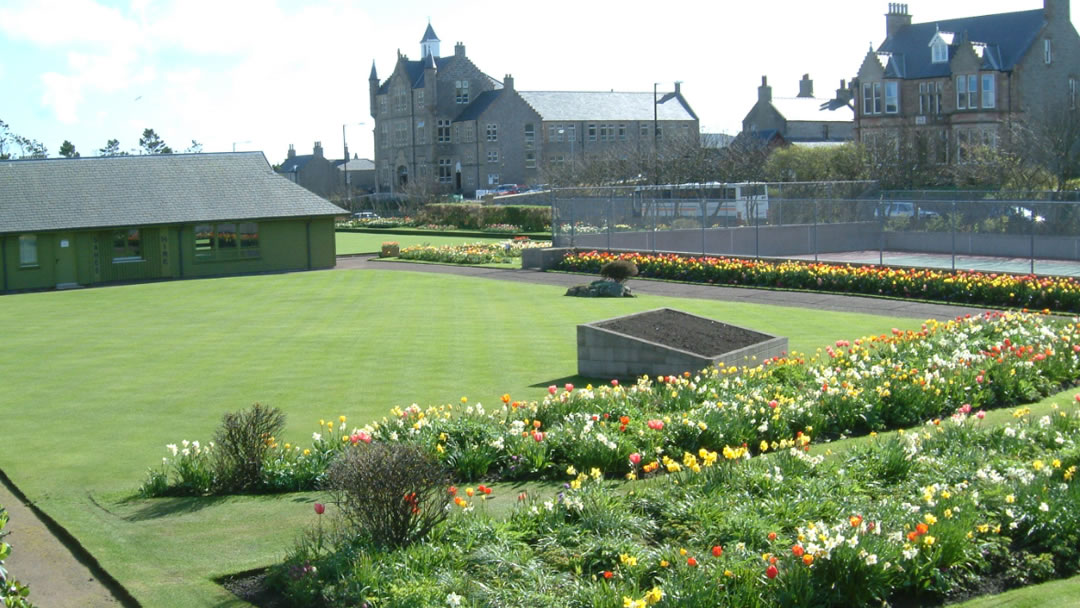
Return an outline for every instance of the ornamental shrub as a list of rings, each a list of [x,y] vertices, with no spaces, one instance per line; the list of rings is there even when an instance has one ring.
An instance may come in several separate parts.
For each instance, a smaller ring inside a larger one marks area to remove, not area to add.
[[[451,495],[448,491],[451,480],[448,471],[438,462],[416,445],[376,443],[359,443],[344,451],[330,466],[327,485],[350,534],[364,539],[381,548],[396,548],[403,547],[423,538],[438,524],[446,519]]]
[[[255,403],[249,409],[225,414],[215,436],[215,447],[213,454],[216,490],[227,492],[253,491],[260,488],[264,463],[267,454],[276,444],[276,437],[285,426],[285,414],[277,408]]]
[[[3,565],[4,561],[11,553],[11,546],[1,540],[9,533],[2,531],[8,520],[7,511],[0,505],[0,605],[9,608],[33,608],[33,604],[27,599],[29,588],[15,579],[9,576]]]
[[[638,268],[634,262],[627,260],[614,260],[603,265],[600,270],[601,276],[621,284],[628,279],[638,275]]]

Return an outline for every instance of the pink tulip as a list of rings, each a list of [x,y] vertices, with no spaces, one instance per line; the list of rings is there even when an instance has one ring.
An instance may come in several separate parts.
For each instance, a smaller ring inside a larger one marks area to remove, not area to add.
[[[773,409],[777,408],[779,404],[777,400],[770,400],[768,404],[770,408],[774,408]]]
[[[572,392],[574,389],[574,385],[568,382],[565,386],[565,390],[568,392]]]
[[[640,453],[635,452],[629,455],[629,460],[634,466],[638,466],[640,463],[642,458]]]
[[[321,504],[323,503],[314,503],[314,508],[315,512],[319,515],[322,515],[325,511],[325,505]]]
[[[554,385],[550,385],[548,388],[548,393],[554,395],[557,391],[557,387]]]

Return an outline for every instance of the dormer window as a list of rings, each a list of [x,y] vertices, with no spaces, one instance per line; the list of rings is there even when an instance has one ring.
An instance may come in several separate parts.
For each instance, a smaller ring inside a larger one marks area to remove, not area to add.
[[[948,47],[940,38],[936,38],[931,45],[932,63],[944,63],[948,61]]]

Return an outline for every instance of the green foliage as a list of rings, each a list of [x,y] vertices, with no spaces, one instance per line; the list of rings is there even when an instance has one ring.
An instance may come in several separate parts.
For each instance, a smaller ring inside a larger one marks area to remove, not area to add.
[[[249,409],[225,414],[215,437],[216,446],[213,452],[214,483],[218,491],[229,492],[253,491],[259,488],[266,455],[276,443],[276,439],[285,425],[285,414],[277,408],[255,403]]]
[[[638,275],[638,268],[632,261],[626,260],[614,260],[600,267],[600,275],[605,278],[618,283],[622,283],[630,278]]]
[[[546,206],[502,205],[486,205],[459,203],[442,203],[423,206],[418,216],[418,224],[452,225],[462,229],[484,229],[489,226],[498,225],[509,225],[519,227],[522,232],[536,232],[545,230],[551,223],[551,208]]]
[[[3,531],[8,521],[8,515],[6,509],[0,504],[0,606],[7,608],[33,608],[33,604],[27,599],[30,591],[28,586],[11,577],[4,566],[4,561],[11,555],[11,546],[2,540],[9,533]]]
[[[392,549],[407,546],[422,539],[438,524],[446,519],[451,495],[447,490],[450,485],[450,477],[443,466],[416,446],[407,444],[360,443],[342,453],[331,465],[326,482],[334,496],[334,500],[352,535],[365,539],[377,547]]]
[[[139,140],[139,145],[145,154],[155,155],[158,154],[172,154],[173,150],[160,138],[153,129],[147,127],[143,132]]]

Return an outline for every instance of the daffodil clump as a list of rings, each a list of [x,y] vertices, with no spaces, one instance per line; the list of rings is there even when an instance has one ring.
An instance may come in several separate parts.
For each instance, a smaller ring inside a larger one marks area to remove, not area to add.
[[[597,273],[604,264],[617,259],[629,260],[636,264],[642,277],[698,282],[721,285],[745,285],[927,299],[984,306],[1047,309],[1063,312],[1080,312],[1080,282],[1073,278],[926,269],[901,269],[869,265],[861,266],[791,261],[774,262],[745,258],[680,256],[675,254],[614,253],[590,251],[568,253],[556,268],[561,270]]]
[[[512,239],[494,243],[480,243],[461,245],[449,245],[443,246],[419,245],[403,248],[398,255],[401,259],[460,264],[510,263],[521,258],[523,249],[534,248],[546,248],[552,245],[547,241],[537,241]]]

